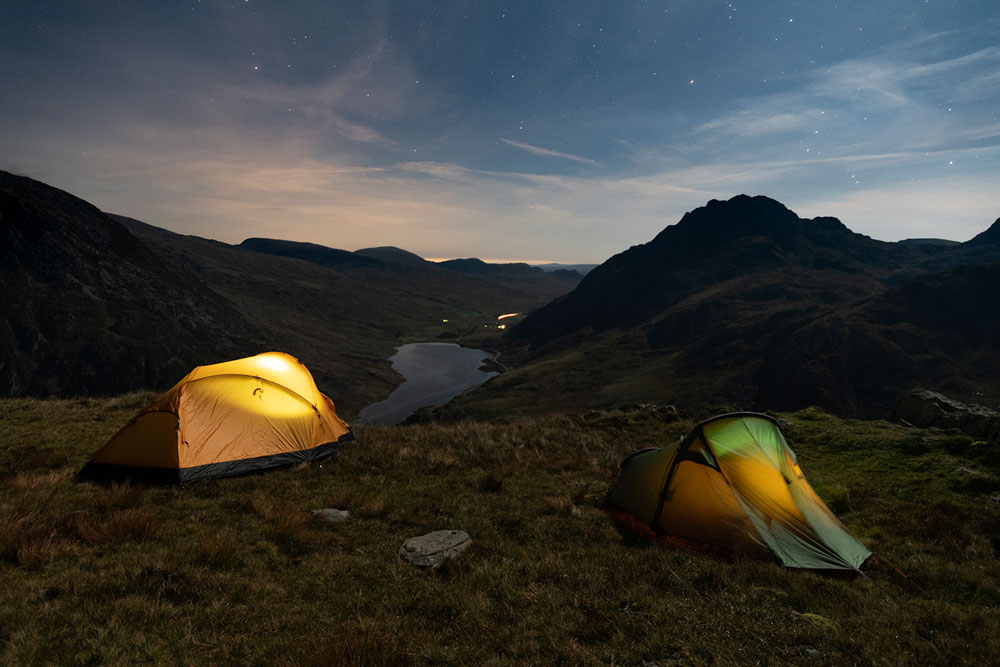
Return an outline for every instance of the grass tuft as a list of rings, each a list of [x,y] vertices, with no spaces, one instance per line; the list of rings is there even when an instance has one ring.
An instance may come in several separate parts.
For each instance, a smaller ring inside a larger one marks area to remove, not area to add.
[[[817,492],[834,514],[839,515],[843,515],[851,512],[851,496],[849,488],[845,485],[841,483],[836,483],[817,489]]]
[[[267,537],[277,543],[288,546],[299,542],[304,535],[307,525],[313,520],[313,516],[302,508],[281,499],[268,496],[259,495],[254,497],[252,504],[254,511],[267,522]]]
[[[504,481],[504,476],[491,469],[477,478],[475,486],[477,489],[485,493],[498,493],[502,490]]]
[[[74,548],[71,542],[59,535],[57,531],[44,524],[44,518],[37,512],[16,512],[0,518],[0,560],[16,566],[31,568],[39,568],[73,552]]]
[[[336,632],[331,632],[325,643],[315,655],[306,658],[305,664],[310,665],[336,667],[403,667],[413,664],[412,659],[402,651],[398,634],[394,631],[381,628],[377,623],[369,619],[347,625]]]
[[[129,509],[120,511],[115,511],[103,516],[89,516],[82,514],[74,515],[73,526],[77,535],[86,542],[109,544],[119,544],[129,540],[140,541],[152,535],[158,529],[162,522],[153,514],[149,511],[137,509]]]
[[[244,562],[242,555],[244,545],[236,534],[232,530],[226,529],[216,530],[204,529],[197,535],[197,546],[196,557],[198,561],[210,567],[228,570],[233,570],[242,566]]]
[[[0,488],[9,489],[18,492],[26,492],[51,489],[58,484],[66,482],[70,476],[67,471],[56,471],[39,473],[23,472],[17,474],[0,482]]]
[[[139,486],[134,486],[128,481],[123,482],[114,482],[109,486],[100,490],[91,501],[93,507],[102,512],[108,512],[116,510],[122,510],[136,507],[143,497],[144,489]]]

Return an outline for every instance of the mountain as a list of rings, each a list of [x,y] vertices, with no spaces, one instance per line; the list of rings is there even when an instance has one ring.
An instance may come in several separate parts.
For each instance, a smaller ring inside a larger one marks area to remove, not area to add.
[[[950,240],[935,238],[907,238],[897,242],[903,245],[928,246],[947,246],[951,247],[960,245],[960,242]]]
[[[530,314],[506,335],[504,362],[515,369],[459,400],[450,411],[485,414],[500,406],[529,406],[526,410],[543,411],[557,403],[565,407],[608,407],[628,402],[672,403],[694,409],[717,403],[756,409],[796,409],[814,404],[847,416],[883,416],[903,390],[913,384],[936,386],[962,396],[984,395],[1000,401],[996,381],[1000,350],[996,344],[997,321],[990,306],[1000,248],[977,239],[954,247],[884,243],[853,232],[834,218],[802,219],[774,199],[740,196],[727,201],[712,201],[668,227],[648,243],[628,249],[591,271],[572,292]]]
[[[546,263],[544,264],[536,264],[532,265],[547,271],[551,271],[566,270],[575,271],[581,275],[585,275],[599,265],[597,264],[572,264],[550,263]]]
[[[0,395],[99,394],[170,385],[197,363],[218,361],[252,351],[252,327],[238,310],[179,266],[150,251],[122,225],[83,200],[29,178],[0,171],[0,365]]]
[[[65,395],[118,393],[140,388],[165,389],[194,367],[276,348],[300,358],[311,370],[321,389],[333,398],[346,416],[387,395],[400,381],[386,360],[404,340],[452,340],[501,312],[522,312],[536,308],[574,286],[551,279],[509,284],[455,273],[433,265],[413,266],[313,244],[269,239],[249,239],[241,246],[172,233],[131,218],[103,213],[83,200],[40,182],[0,171],[0,395]]]
[[[566,270],[545,271],[540,268],[531,266],[525,263],[488,263],[476,258],[443,260],[437,264],[441,267],[455,272],[478,276],[488,280],[520,283],[540,281],[548,284],[575,285],[581,280],[582,275],[576,271]]]
[[[347,270],[365,267],[383,266],[382,260],[344,250],[332,248],[316,244],[264,238],[248,238],[241,243],[240,247],[257,252],[297,258],[337,270]]]
[[[366,253],[356,253],[309,243],[263,239],[247,239],[239,246],[253,251],[300,259],[336,270],[350,270],[352,276],[363,277],[372,284],[387,284],[439,300],[464,300],[463,293],[482,294],[482,298],[505,303],[523,303],[526,296],[529,302],[539,305],[568,292],[582,277],[574,272],[547,273],[524,264],[488,264],[477,259],[430,262],[404,250],[386,247],[370,250]]]
[[[1000,246],[1000,218],[998,218],[989,228],[964,244],[969,247],[996,246]]]
[[[741,195],[727,202],[712,200],[708,205],[686,214],[678,224],[666,228],[650,242],[620,253],[590,272],[573,292],[533,314],[512,332],[513,339],[529,341],[535,346],[587,326],[600,330],[637,324],[709,286],[761,273],[836,271],[844,279],[824,290],[823,300],[842,301],[872,288],[876,276],[884,277],[911,266],[924,256],[917,251],[855,234],[834,218],[801,219],[777,201],[766,198]],[[756,292],[754,299],[761,302],[782,294],[765,284],[744,286]]]
[[[403,249],[392,246],[382,246],[355,250],[356,254],[362,255],[385,261],[424,267],[431,263],[418,255]]]

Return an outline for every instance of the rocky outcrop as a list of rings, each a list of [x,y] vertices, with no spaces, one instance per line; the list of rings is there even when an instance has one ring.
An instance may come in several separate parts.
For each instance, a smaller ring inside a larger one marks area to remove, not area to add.
[[[167,388],[194,366],[252,354],[252,328],[231,304],[183,268],[156,255],[122,225],[83,200],[31,179],[0,171],[0,396],[118,393],[143,388]]]
[[[927,389],[916,389],[905,394],[900,400],[894,412],[894,417],[918,427],[954,428],[970,436],[1000,444],[1000,413],[980,405],[963,403]]]

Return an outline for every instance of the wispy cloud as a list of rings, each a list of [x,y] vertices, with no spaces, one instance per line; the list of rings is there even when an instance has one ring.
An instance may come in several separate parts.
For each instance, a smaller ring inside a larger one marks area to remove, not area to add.
[[[954,49],[932,48],[927,44],[948,38],[953,48],[956,35],[946,34],[926,39],[917,47],[908,43],[891,48],[876,57],[855,58],[798,74],[779,92],[736,100],[734,107],[696,126],[691,133],[692,141],[680,148],[691,163],[719,162],[722,154],[735,163],[786,162],[802,165],[841,162],[847,165],[891,160],[907,171],[946,151],[965,148],[987,149],[997,144],[995,111],[983,101],[994,99],[1000,86],[1000,47],[990,46],[954,56]],[[927,57],[944,50],[949,57]]]
[[[592,166],[603,166],[600,162],[579,156],[547,149],[535,146],[525,143],[503,138],[502,142],[515,148],[543,157],[551,157],[578,162]]]

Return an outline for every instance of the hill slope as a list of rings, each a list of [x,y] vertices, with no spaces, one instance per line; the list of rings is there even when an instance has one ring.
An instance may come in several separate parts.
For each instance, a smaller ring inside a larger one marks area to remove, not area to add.
[[[432,263],[418,255],[403,249],[392,246],[378,246],[380,247],[365,248],[354,251],[357,254],[398,263],[424,267]]]
[[[195,364],[221,360],[251,351],[252,327],[231,304],[182,269],[149,250],[123,226],[83,200],[30,179],[0,171],[0,359],[0,395],[101,393],[170,385]]]
[[[750,408],[798,409],[815,403],[842,415],[886,415],[901,391],[914,384],[926,384],[994,405],[1000,398],[996,381],[1000,350],[992,343],[1000,333],[995,312],[983,312],[995,281],[994,270],[960,268],[1000,261],[1000,247],[978,240],[956,246],[926,246],[879,242],[855,233],[834,218],[803,219],[769,198],[741,196],[694,210],[646,244],[631,248],[590,272],[572,292],[531,314],[509,333],[505,361],[517,369],[459,400],[451,412],[553,409],[555,403],[577,407],[606,407],[628,402],[667,402],[689,406],[728,403]],[[530,393],[542,398],[533,404],[526,398]],[[955,339],[958,330],[976,333]]]

